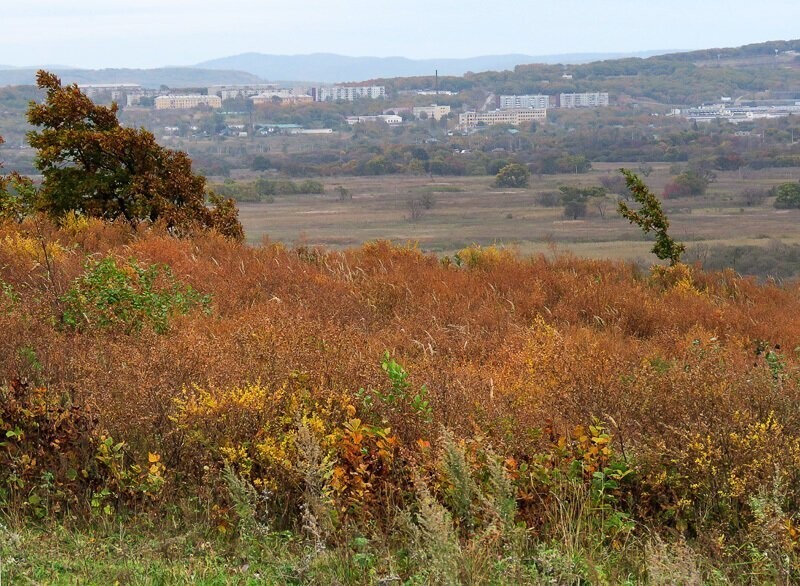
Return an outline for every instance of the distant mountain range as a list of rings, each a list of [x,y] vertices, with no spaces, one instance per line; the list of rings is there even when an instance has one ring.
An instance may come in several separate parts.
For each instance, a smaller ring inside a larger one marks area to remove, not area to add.
[[[207,61],[197,64],[200,68],[245,71],[271,81],[312,81],[328,83],[356,81],[378,78],[405,77],[431,75],[437,70],[443,76],[460,76],[469,71],[476,72],[513,69],[517,65],[536,63],[554,64],[558,63],[571,64],[626,57],[645,57],[663,54],[670,51],[645,51],[634,53],[588,53],[535,56],[520,54],[494,55],[469,58],[411,59],[400,57],[352,57],[326,53],[299,55],[273,55],[258,53],[247,53]]]
[[[258,83],[266,81],[298,81],[331,83],[383,78],[431,75],[437,70],[441,76],[460,76],[469,71],[476,72],[512,69],[517,65],[535,63],[554,63],[574,64],[606,59],[635,56],[644,57],[662,54],[666,51],[644,51],[636,53],[589,53],[535,56],[516,54],[481,56],[471,58],[411,59],[400,57],[352,57],[326,53],[299,55],[272,55],[257,53],[248,53],[211,60],[189,67],[167,67],[148,69],[83,69],[59,65],[41,66],[61,76],[63,83],[136,83],[146,87],[158,87],[163,84],[172,87],[199,87],[213,85]],[[0,86],[34,84],[37,66],[25,67],[0,65]]]
[[[64,83],[135,83],[147,87],[168,86],[174,88],[202,87],[227,84],[251,84],[269,82],[315,82],[322,83],[355,82],[376,79],[431,77],[437,70],[439,75],[459,77],[468,72],[476,73],[511,70],[518,66],[538,64],[542,66],[569,65],[575,70],[603,62],[592,70],[596,76],[606,70],[616,72],[622,67],[625,75],[637,74],[641,68],[659,70],[664,68],[664,63],[709,63],[739,67],[748,65],[756,66],[766,57],[792,54],[800,50],[800,40],[787,41],[773,41],[732,48],[707,49],[700,51],[644,51],[633,53],[580,53],[536,56],[520,54],[492,55],[469,58],[415,59],[400,57],[351,57],[328,53],[297,55],[276,55],[248,53],[211,60],[189,67],[166,67],[150,69],[83,69],[54,65],[42,67],[58,74]],[[0,67],[0,85],[34,85],[37,67]]]
[[[47,69],[55,73],[66,83],[90,84],[95,83],[133,83],[148,87],[157,88],[162,85],[173,87],[205,87],[210,85],[263,83],[262,79],[253,74],[241,71],[221,70],[184,67],[170,67],[151,69],[67,69],[55,67]],[[37,68],[24,68],[4,69],[0,65],[0,86],[15,85],[34,85]]]

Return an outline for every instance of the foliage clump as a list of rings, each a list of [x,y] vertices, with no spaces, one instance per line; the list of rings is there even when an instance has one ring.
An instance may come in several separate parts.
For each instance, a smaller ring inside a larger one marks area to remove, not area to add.
[[[776,198],[774,204],[774,208],[785,209],[793,209],[800,208],[800,183],[783,183],[775,188],[774,191]]]
[[[499,187],[522,188],[529,186],[531,173],[526,165],[519,163],[509,163],[499,170],[495,178],[495,185]]]
[[[59,518],[68,514],[92,514],[110,515],[125,507],[135,507],[154,498],[164,486],[164,467],[159,454],[147,454],[147,464],[139,464],[131,457],[129,444],[117,441],[100,430],[96,415],[88,408],[69,403],[48,389],[17,378],[0,387],[0,508],[16,507],[34,519]]]
[[[0,222],[7,221],[20,221],[33,211],[33,207],[35,190],[32,181],[16,172],[6,175],[0,174]],[[0,145],[4,144],[4,139],[0,135]],[[3,168],[2,160],[0,161],[0,172]]]
[[[624,175],[628,189],[631,193],[633,200],[640,204],[639,210],[633,210],[623,201],[618,201],[618,211],[623,217],[636,224],[647,234],[652,231],[655,235],[655,244],[651,250],[660,260],[668,260],[671,266],[680,262],[681,256],[685,250],[685,245],[676,241],[668,235],[669,222],[656,195],[652,193],[636,174],[627,169],[620,169],[621,173]]]
[[[176,233],[185,234],[196,228],[212,228],[233,239],[243,240],[243,231],[233,202],[206,192],[205,178],[192,172],[190,159],[185,153],[164,148],[157,144],[152,133],[144,129],[125,128],[118,120],[116,103],[109,107],[95,105],[75,84],[64,87],[56,75],[40,70],[37,74],[37,86],[46,91],[46,101],[40,104],[31,102],[28,112],[29,123],[40,128],[27,134],[30,145],[38,151],[36,163],[44,178],[36,203],[37,208],[55,217],[74,211],[90,216],[111,219],[122,217],[133,223],[145,220],[153,222],[162,221]],[[212,205],[206,205],[207,194]]]
[[[139,331],[147,324],[157,333],[167,332],[170,316],[185,314],[196,306],[209,310],[211,298],[176,280],[169,267],[156,265],[142,266],[132,259],[121,265],[111,256],[98,261],[87,264],[86,271],[61,298],[64,307],[61,318],[64,325],[70,328],[83,330],[92,328],[121,330],[128,334]]]
[[[671,198],[693,196],[700,196],[705,194],[711,180],[709,174],[701,171],[690,169],[680,174],[665,186],[664,193],[664,198]]]

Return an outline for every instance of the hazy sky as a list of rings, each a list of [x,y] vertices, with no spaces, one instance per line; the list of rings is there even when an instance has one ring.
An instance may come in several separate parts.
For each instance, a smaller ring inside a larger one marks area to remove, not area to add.
[[[800,0],[549,0],[461,1],[409,0],[390,2],[353,0],[114,0],[1,0],[0,5],[0,64],[20,66],[25,65],[66,64],[81,67],[149,67],[192,64],[208,59],[252,51],[276,54],[328,52],[354,56],[463,57],[491,54],[520,53],[535,55],[590,52],[624,52],[657,49],[694,49],[729,46],[800,37]]]

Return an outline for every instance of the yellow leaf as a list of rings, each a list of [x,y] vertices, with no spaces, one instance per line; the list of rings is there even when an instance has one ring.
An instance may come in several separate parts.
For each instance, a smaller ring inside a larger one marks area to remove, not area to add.
[[[151,464],[159,462],[161,458],[161,456],[157,454],[152,453],[148,453],[148,460]]]

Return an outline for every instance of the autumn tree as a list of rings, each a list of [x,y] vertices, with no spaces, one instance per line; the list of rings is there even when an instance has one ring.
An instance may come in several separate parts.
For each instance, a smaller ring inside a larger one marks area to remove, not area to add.
[[[91,216],[113,219],[121,216],[130,222],[147,221],[162,221],[176,233],[185,233],[196,227],[212,228],[229,237],[239,240],[243,239],[243,230],[234,203],[207,191],[204,177],[193,173],[190,159],[184,152],[167,149],[157,144],[152,133],[142,128],[138,129],[122,127],[117,118],[117,104],[107,107],[94,104],[76,85],[62,86],[59,77],[45,71],[38,71],[37,86],[46,91],[46,100],[40,104],[32,102],[28,110],[28,122],[40,128],[27,134],[30,144],[38,150],[36,165],[44,177],[37,208],[57,217],[71,210]],[[206,204],[207,195],[211,205]]]

